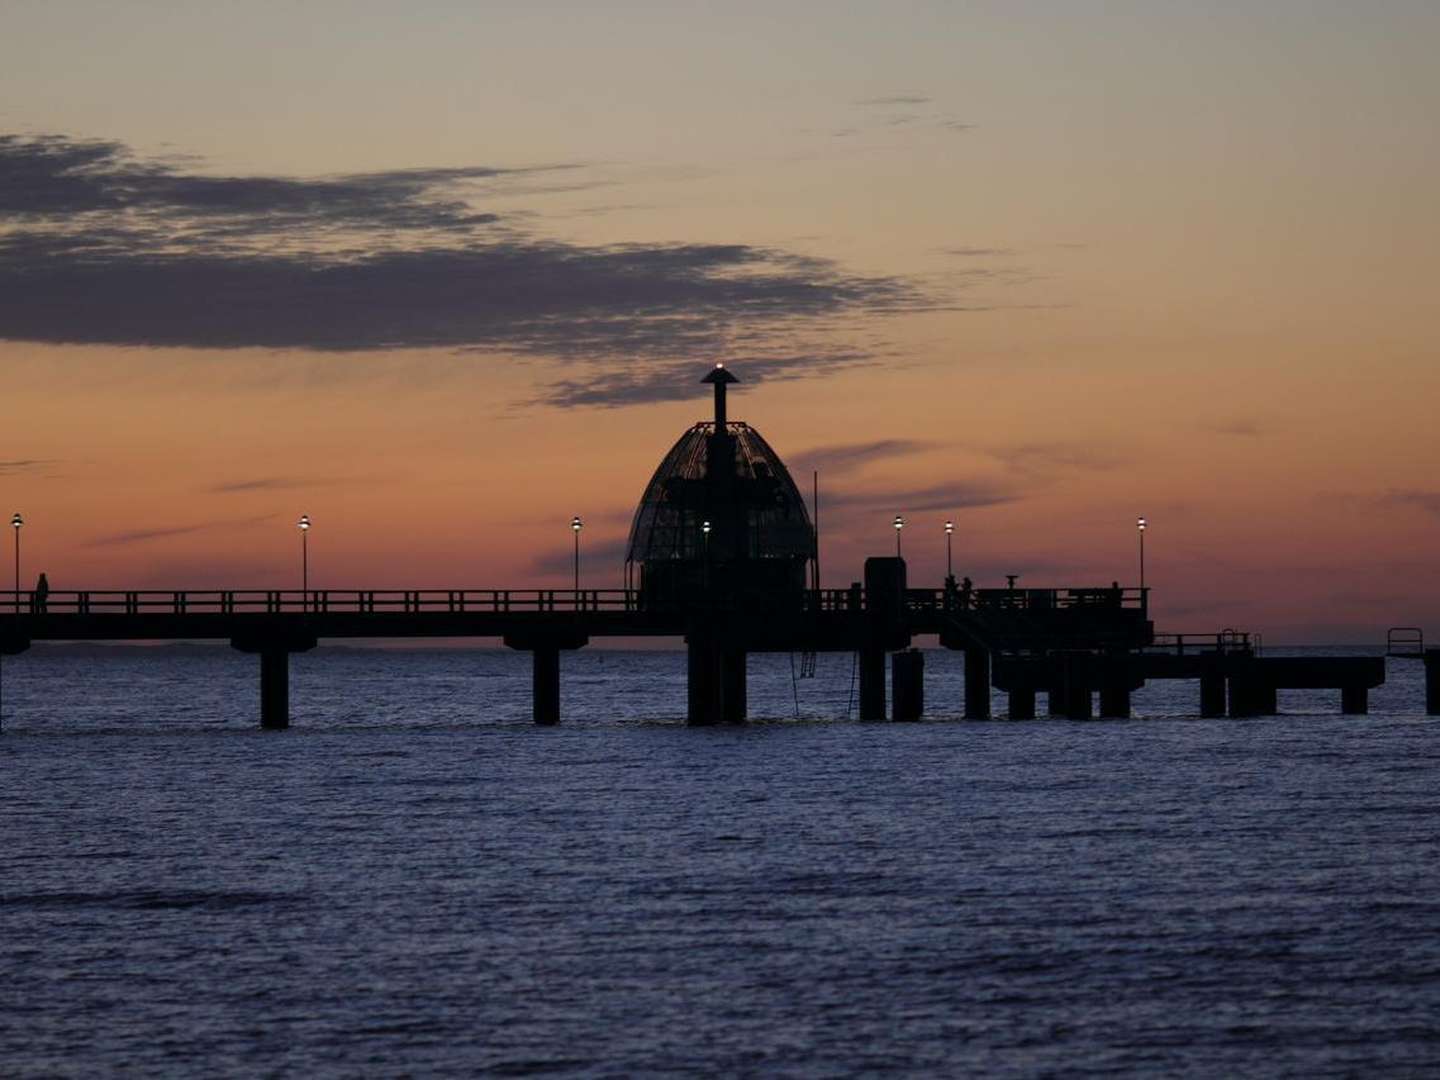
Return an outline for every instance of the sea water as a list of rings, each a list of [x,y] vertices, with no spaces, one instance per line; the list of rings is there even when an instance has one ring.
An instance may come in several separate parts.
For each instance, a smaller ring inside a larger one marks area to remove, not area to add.
[[[1440,1070],[1440,722],[1424,718],[1420,665],[1393,659],[1368,716],[1339,716],[1338,692],[1281,692],[1279,718],[1199,720],[1197,683],[1155,683],[1136,694],[1131,721],[1011,721],[963,722],[959,657],[927,652],[927,721],[913,724],[856,722],[853,658],[822,655],[812,680],[784,655],[750,658],[750,725],[707,730],[684,727],[684,654],[585,651],[563,657],[562,726],[531,726],[528,657],[501,651],[318,651],[292,658],[292,730],[259,732],[257,659],[217,648],[77,654],[40,648],[4,661],[0,784],[0,1074],[7,1076],[567,1075],[1434,1076]]]

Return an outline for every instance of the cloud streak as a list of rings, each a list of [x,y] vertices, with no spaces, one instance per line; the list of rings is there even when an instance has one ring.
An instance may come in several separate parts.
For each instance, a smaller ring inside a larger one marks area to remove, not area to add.
[[[793,377],[868,362],[866,355],[834,344],[794,349],[796,339],[819,328],[936,306],[919,286],[901,277],[853,275],[831,261],[745,244],[640,243],[583,246],[546,239],[473,204],[474,195],[517,177],[576,165],[511,170],[486,167],[405,170],[314,179],[203,176],[169,163],[138,159],[120,143],[0,136],[0,338],[47,343],[226,349],[258,348],[340,352],[428,349],[541,356],[571,364],[602,360],[615,375],[603,385],[575,377],[556,381],[543,400],[561,406],[633,403],[671,398],[674,357],[748,360],[752,379]]]

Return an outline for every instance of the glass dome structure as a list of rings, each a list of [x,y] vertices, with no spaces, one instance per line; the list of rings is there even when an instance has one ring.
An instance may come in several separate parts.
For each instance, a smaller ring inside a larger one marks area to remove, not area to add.
[[[686,606],[702,599],[714,603],[718,592],[749,606],[799,602],[815,547],[815,533],[804,500],[780,457],[754,427],[725,418],[725,387],[736,378],[719,365],[704,381],[715,386],[715,420],[696,424],[683,433],[663,459],[645,489],[633,518],[626,558],[628,578],[639,568],[642,603]]]

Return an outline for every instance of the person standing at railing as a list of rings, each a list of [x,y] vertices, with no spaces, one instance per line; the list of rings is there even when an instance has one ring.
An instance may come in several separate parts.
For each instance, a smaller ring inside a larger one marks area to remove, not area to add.
[[[32,596],[32,612],[36,614],[44,613],[47,611],[50,588],[46,574],[41,572],[36,583]]]
[[[1123,601],[1123,592],[1117,581],[1113,581],[1108,593],[1108,598],[1110,606],[1117,608],[1122,607]]]
[[[959,605],[962,610],[968,610],[971,606],[973,591],[973,583],[968,576],[964,576],[961,581],[959,596]]]

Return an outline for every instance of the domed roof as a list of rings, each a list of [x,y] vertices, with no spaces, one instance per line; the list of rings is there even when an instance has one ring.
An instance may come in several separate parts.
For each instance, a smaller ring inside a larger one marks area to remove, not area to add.
[[[757,431],[742,422],[700,422],[685,432],[663,459],[646,488],[633,519],[626,561],[641,563],[702,558],[708,543],[711,558],[809,559],[814,552],[814,534],[804,500],[779,456]],[[734,469],[730,475],[710,477],[710,460],[715,452]],[[712,524],[708,540],[704,527],[707,521]],[[727,443],[733,446],[733,453],[724,452]]]

